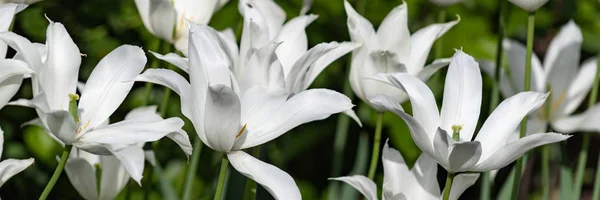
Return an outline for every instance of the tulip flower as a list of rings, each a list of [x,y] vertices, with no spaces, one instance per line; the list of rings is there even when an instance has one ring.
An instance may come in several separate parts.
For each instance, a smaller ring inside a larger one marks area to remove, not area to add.
[[[395,86],[404,90],[409,96],[412,106],[413,116],[407,115],[397,103],[391,99],[382,95],[371,98],[372,103],[394,112],[402,118],[408,125],[412,136],[418,147],[428,155],[436,159],[438,163],[451,173],[462,172],[484,172],[504,167],[531,149],[541,145],[562,141],[571,136],[554,133],[537,133],[509,142],[509,138],[520,122],[526,115],[540,107],[545,101],[548,94],[536,92],[521,92],[502,101],[483,124],[475,138],[471,140],[479,118],[482,94],[482,81],[478,65],[471,56],[458,50],[453,57],[446,77],[442,108],[440,113],[431,90],[420,79],[405,73],[398,73],[382,75]]]
[[[373,107],[375,106],[368,101],[369,97],[379,94],[385,94],[391,98],[398,102],[404,102],[409,99],[404,92],[384,82],[369,79],[378,73],[390,73],[401,72],[408,73],[415,76],[424,81],[428,80],[432,74],[441,68],[447,66],[449,59],[438,59],[428,66],[424,66],[434,41],[443,35],[451,28],[458,23],[459,20],[441,24],[434,24],[419,30],[411,35],[409,32],[407,24],[407,7],[406,3],[401,4],[393,9],[382,22],[376,33],[372,25],[368,20],[357,13],[347,1],[345,1],[345,9],[348,16],[347,24],[352,41],[362,43],[363,46],[353,51],[350,75],[350,83],[355,94],[362,100]]]
[[[30,159],[7,159],[0,162],[0,187],[9,179],[16,174],[19,173],[24,170],[30,166],[34,163],[34,159],[32,158],[28,158]],[[0,131],[0,155],[2,154],[4,139],[4,132],[1,128]]]
[[[540,92],[553,92],[552,97],[546,103],[550,105],[548,114],[545,109],[541,109],[532,116],[533,122],[528,124],[528,128],[537,131],[545,129],[548,124],[555,130],[566,133],[571,133],[579,131],[600,131],[600,124],[593,122],[600,113],[600,104],[592,107],[580,114],[573,114],[591,90],[596,72],[597,58],[593,57],[583,62],[580,68],[575,67],[579,64],[581,46],[583,39],[581,31],[575,22],[571,21],[562,27],[556,36],[551,42],[545,57],[543,64],[535,54],[532,57],[532,76],[531,80],[532,90]],[[510,75],[502,68],[500,84],[502,95],[506,97],[513,95],[523,89],[523,68],[525,61],[525,47],[517,41],[511,40],[504,40],[503,45],[509,59]],[[486,73],[493,75],[494,65],[484,61],[482,67]]]
[[[534,12],[536,11],[546,3],[550,0],[508,0],[512,3],[529,12]]]
[[[201,141],[212,149],[226,154],[233,167],[241,173],[265,187],[277,199],[301,199],[299,191],[292,177],[283,171],[269,164],[263,162],[249,155],[242,150],[263,144],[280,136],[295,127],[308,122],[327,118],[329,115],[349,110],[353,106],[349,98],[335,91],[324,89],[312,89],[300,92],[292,96],[282,87],[270,87],[269,80],[283,80],[283,73],[275,73],[268,79],[245,90],[241,90],[242,86],[230,70],[231,63],[226,52],[221,46],[218,33],[213,29],[206,26],[191,24],[190,33],[189,71],[190,82],[174,71],[163,69],[149,69],[137,78],[137,80],[151,82],[169,87],[180,96],[182,113],[191,120]],[[261,70],[260,66],[249,65],[245,67]]]
[[[187,55],[188,48],[188,28],[185,24],[187,20],[204,25],[208,24],[213,14],[225,5],[229,0],[149,0],[134,0],[143,23],[147,30],[158,38],[174,44],[176,49]]]
[[[27,65],[27,64],[21,61],[9,59],[5,59],[7,51],[7,46],[4,42],[0,41],[0,109],[2,109],[6,104],[17,92],[21,85],[24,75],[34,73]],[[0,5],[0,32],[7,32],[15,14],[21,11],[28,6],[24,4],[18,4],[9,3]]]
[[[0,4],[10,4],[14,3],[19,4],[27,4],[27,5],[35,3],[40,1],[42,0],[0,0]]]
[[[387,141],[383,148],[382,160],[384,171],[384,175],[382,195],[382,199],[407,199],[440,200],[441,194],[437,179],[437,164],[435,160],[424,153],[419,156],[412,169],[409,169],[400,152],[395,149],[389,147]],[[330,178],[330,180],[336,180],[345,182],[361,192],[368,200],[377,200],[377,188],[375,183],[366,177],[361,175],[350,176],[335,178]],[[479,173],[464,173],[456,176],[450,195],[450,199],[455,200],[469,187],[475,183],[479,176]]]
[[[121,46],[110,53],[100,61],[90,76],[76,108],[78,112],[75,120],[69,112],[70,102],[70,96],[74,96],[77,85],[77,73],[81,60],[79,51],[62,25],[58,23],[50,23],[47,34],[47,52],[39,52],[35,44],[30,43],[27,39],[10,32],[0,34],[0,38],[16,50],[36,73],[32,76],[35,95],[37,85],[39,90],[33,100],[18,100],[12,104],[36,108],[40,121],[50,132],[52,136],[63,144],[68,145],[99,155],[115,155],[120,160],[131,177],[139,183],[142,177],[143,161],[143,149],[134,145],[143,142],[155,141],[165,136],[169,137],[185,149],[189,149],[191,145],[186,133],[182,131],[183,121],[177,117],[168,119],[140,117],[128,119],[106,126],[101,126],[123,101],[133,86],[133,80],[143,69],[146,62],[146,58],[142,50],[138,47],[127,45]]]

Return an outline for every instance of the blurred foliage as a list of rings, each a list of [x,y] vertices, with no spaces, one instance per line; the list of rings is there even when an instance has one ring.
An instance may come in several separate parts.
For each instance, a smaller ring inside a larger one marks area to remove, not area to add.
[[[26,37],[35,42],[44,43],[47,23],[45,16],[54,21],[63,23],[82,52],[87,55],[82,61],[79,80],[86,80],[94,67],[102,57],[121,44],[141,45],[144,49],[168,53],[158,48],[160,42],[144,29],[133,0],[45,0],[30,6],[16,16],[13,31]],[[274,164],[292,175],[301,189],[304,199],[318,199],[326,197],[327,179],[330,175],[333,138],[338,116],[333,116],[328,119],[300,126],[289,133],[265,145],[260,158]],[[36,114],[32,109],[9,106],[0,111],[0,125],[5,131],[4,158],[36,158],[35,164],[6,183],[0,190],[0,196],[7,199],[33,199],[38,197],[53,171],[61,147],[38,127],[20,125],[35,118]],[[440,39],[443,44],[442,57],[450,57],[456,49],[462,49],[476,58],[495,59],[497,39],[497,12],[498,0],[465,0],[464,2],[447,8],[448,20],[453,20],[460,16],[460,23]],[[600,51],[600,14],[597,0],[552,0],[537,13],[535,53],[543,58],[548,44],[562,24],[572,19],[582,28],[584,38],[582,60],[586,59]],[[342,0],[315,0],[310,12],[320,16],[306,29],[310,46],[329,41],[349,41]],[[158,144],[157,156],[167,178],[179,194],[182,190],[187,166],[187,157],[172,142],[165,140]],[[362,128],[352,122],[347,139],[342,174],[357,173],[353,171],[360,133],[368,135],[370,140],[374,129],[375,113],[364,104],[355,99],[363,124]],[[197,175],[194,180],[193,199],[211,199],[216,185],[220,155],[204,147]],[[413,142],[403,121],[389,113],[384,116],[385,121],[383,138],[390,138],[391,145],[400,150],[408,163],[412,164],[420,152]],[[412,33],[436,21],[439,8],[425,0],[408,0],[409,28]],[[154,85],[149,96],[144,96],[144,84],[137,84],[119,110],[110,117],[112,121],[121,120],[128,111],[143,104],[146,98],[154,105],[160,104],[164,89]],[[334,63],[321,74],[312,87],[342,90],[345,71],[349,63],[349,55]],[[241,24],[236,1],[231,1],[213,17],[211,25],[217,29],[233,28],[239,36]],[[510,4],[506,32],[508,37],[523,41],[525,37],[526,12]],[[377,27],[392,8],[400,4],[401,0],[367,0],[365,16]],[[50,199],[80,199],[64,174],[51,194]],[[234,170],[230,170],[230,184],[227,189],[227,199],[238,199],[244,188],[245,178]],[[302,0],[276,0],[286,11],[289,19],[298,15]],[[134,199],[141,199],[144,189],[131,181],[119,198],[124,200],[127,193]],[[428,82],[440,102],[445,72],[443,71]],[[172,95],[167,115],[185,118],[180,114],[178,97]],[[143,186],[151,188],[151,199],[161,199],[157,176],[152,176],[152,184]],[[31,83],[26,79],[21,90],[14,99],[31,97]],[[478,192],[476,184],[462,197],[469,198],[477,197]],[[486,78],[484,89],[484,103],[488,96],[492,82]],[[258,199],[271,198],[264,189],[259,188]],[[188,120],[185,127],[191,137],[196,137],[191,124]],[[573,156],[578,150],[577,139],[571,139],[568,146],[577,147],[577,151],[568,150]],[[157,60],[148,54],[149,65]],[[403,107],[410,113],[410,104]],[[488,113],[486,104],[481,113]],[[167,67],[165,63],[160,63],[160,67]],[[592,151],[592,158],[598,152]],[[433,60],[433,50],[429,58]],[[383,170],[378,170],[380,178]]]

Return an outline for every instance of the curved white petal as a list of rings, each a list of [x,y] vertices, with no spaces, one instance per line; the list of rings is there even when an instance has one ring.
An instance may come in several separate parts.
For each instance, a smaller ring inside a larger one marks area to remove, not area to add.
[[[600,131],[600,123],[597,122],[600,117],[600,104],[597,104],[590,108],[589,108],[583,113],[565,117],[558,118],[551,121],[552,128],[557,131],[565,133],[571,133],[579,131],[586,131],[595,132]]]
[[[206,116],[203,127],[205,130],[207,141],[214,150],[221,152],[227,152],[231,151],[235,141],[239,135],[238,133],[243,129],[240,125],[241,111],[241,105],[240,100],[236,93],[229,87],[222,85],[210,86],[207,96],[205,111],[205,116]]]
[[[23,77],[24,76],[13,76],[9,78],[4,80],[5,81],[0,82],[0,109],[2,109],[8,102],[9,106],[11,103],[9,102],[12,97],[17,93],[22,83]]]
[[[30,74],[34,72],[28,67],[26,63],[18,60],[8,59],[0,59],[0,66],[2,66],[0,73],[0,109],[4,107],[16,93],[21,86],[22,80],[25,74]]]
[[[407,181],[411,179],[404,179],[403,189],[402,194],[411,199],[438,199],[440,195],[440,189],[437,180],[437,168],[438,166],[436,160],[426,154],[421,154],[418,158],[413,167],[410,171],[416,182]]]
[[[384,172],[383,189],[382,193],[394,195],[408,190],[403,190],[410,185],[403,185],[404,180],[409,180],[414,181],[414,178],[402,156],[398,150],[389,147],[388,141],[386,141],[382,151],[382,163]]]
[[[320,57],[315,61],[313,63],[306,73],[303,81],[304,85],[302,90],[306,90],[323,70],[336,60],[350,52],[361,46],[361,43],[349,42],[340,42],[338,46]]]
[[[321,120],[326,118],[333,114],[342,112],[351,109],[353,106],[349,98],[342,94],[331,90],[323,89],[312,89],[298,93],[289,99],[273,112],[268,120],[253,124],[248,123],[247,132],[242,134],[246,136],[243,142],[241,146],[242,149],[256,146],[262,144],[278,137],[295,127],[305,123],[317,120]]]
[[[286,84],[285,85],[289,92],[293,94],[302,91],[305,85],[304,81],[307,73],[311,66],[316,60],[332,50],[338,47],[338,42],[332,42],[330,43],[322,43],[317,45],[301,56],[293,65],[289,72],[285,73],[284,72]],[[285,67],[283,71],[285,72]]]
[[[597,68],[597,57],[592,57],[584,62],[579,70],[578,74],[575,77],[571,82],[564,99],[557,109],[553,113],[553,117],[558,117],[568,115],[572,113],[579,107],[581,103],[585,98],[591,89],[593,84]],[[558,105],[552,105],[555,107]]]
[[[452,149],[450,153],[448,158],[449,162],[449,167],[447,170],[451,172],[462,172],[467,171],[477,164],[480,159],[482,152],[482,147],[480,141],[473,141],[471,142],[458,142],[453,144]]]
[[[345,0],[344,5],[347,17],[347,24],[349,33],[352,41],[355,42],[359,42],[363,44],[363,48],[371,50],[374,49],[378,49],[379,45],[378,38],[372,24],[365,18],[356,12],[349,2]]]
[[[524,80],[526,48],[524,45],[515,40],[505,39],[502,44],[504,49],[505,49],[509,67],[510,71],[510,76],[509,80],[512,81],[509,83],[514,94],[503,94],[507,97],[511,96],[519,92],[524,90]],[[536,54],[532,54],[531,63],[531,90],[535,91],[542,92],[546,91],[546,81],[547,81],[545,72],[539,59]],[[506,71],[502,68],[503,74],[500,75],[505,75]]]
[[[177,20],[180,22],[184,18],[193,22],[197,24],[201,24],[205,25],[208,24],[213,14],[213,13],[217,11],[220,4],[219,0],[205,0],[201,1],[191,0],[172,0],[173,5],[177,12],[178,16]]]
[[[124,169],[126,170],[130,177],[140,185],[144,167],[144,152],[142,148],[135,145],[131,146],[128,146],[124,148],[118,149],[113,149],[109,146],[108,149],[120,162]]]
[[[167,87],[172,90],[180,96],[181,102],[181,111],[184,116],[193,121],[193,117],[191,111],[193,108],[191,97],[192,93],[190,85],[186,79],[177,73],[171,70],[165,69],[148,69],[143,73],[137,76],[135,80],[140,81],[148,82],[161,85]]]
[[[268,28],[269,40],[273,39],[281,30],[284,22],[286,18],[286,14],[284,10],[272,0],[240,0],[238,6],[241,14],[245,17],[248,15],[249,9],[253,9],[262,15]]]
[[[134,120],[126,120],[103,127],[93,129],[83,133],[78,134],[74,145],[84,145],[85,143],[96,144],[118,144],[133,145],[138,143],[155,141],[160,139],[170,133],[175,132],[180,130],[184,123],[181,119],[174,117],[169,119],[147,120],[142,121]]]
[[[452,187],[449,198],[451,200],[457,200],[461,196],[464,191],[474,184],[475,184],[480,175],[479,173],[463,173],[455,176],[453,182]]]
[[[189,59],[181,56],[175,53],[170,53],[163,55],[160,54],[152,51],[148,51],[152,54],[157,58],[161,60],[163,60],[172,64],[180,69],[186,73],[189,73]]]
[[[511,133],[515,130],[525,116],[538,108],[544,103],[549,94],[545,94],[537,92],[522,92],[501,102],[483,124],[476,137],[475,140],[481,142],[482,146],[482,151],[481,160],[488,158],[491,154],[503,145],[505,141],[509,138]]]
[[[393,52],[399,56],[398,62],[405,63],[410,59],[410,33],[408,27],[407,6],[406,2],[405,2],[391,10],[390,12],[381,23],[377,31],[377,34],[382,50],[387,50]]]
[[[72,144],[77,136],[77,130],[75,122],[73,118],[69,112],[60,110],[54,112],[48,113],[44,113],[45,117],[40,116],[42,119],[46,118],[46,125],[53,135],[54,135],[64,143],[67,144]]]
[[[47,29],[46,36],[47,58],[43,68],[39,74],[39,79],[42,90],[46,95],[46,100],[47,100],[51,110],[68,110],[70,98],[68,94],[75,94],[76,90],[79,73],[79,69],[81,62],[81,54],[77,46],[71,38],[64,26],[61,23],[51,22]]]
[[[173,34],[175,26],[175,17],[176,13],[170,0],[134,0],[143,23],[148,31],[154,35],[162,39],[170,42],[173,38]]]
[[[125,169],[117,158],[113,156],[101,156],[101,164],[102,168],[99,198],[105,200],[115,199],[127,184],[130,178]]]
[[[511,163],[518,158],[523,154],[528,151],[536,147],[547,144],[552,143],[559,142],[567,139],[571,137],[570,135],[566,135],[555,133],[540,133],[527,136],[512,142],[506,144],[492,152],[490,156],[484,157],[483,156],[479,163],[471,171],[484,172],[499,169]]]
[[[89,163],[85,158],[70,157],[65,165],[64,169],[71,184],[84,199],[98,199],[97,179],[96,174],[96,169],[93,163]],[[78,151],[75,148],[72,152]]]
[[[104,122],[118,107],[123,101],[133,86],[135,77],[142,71],[146,62],[146,58],[142,49],[138,47],[129,45],[122,45],[111,52],[103,58],[93,70],[86,83],[86,89],[82,94],[79,103],[80,118],[82,123],[89,123],[87,127],[92,128],[97,126]]]
[[[415,76],[424,82],[426,82],[431,76],[442,68],[447,66],[450,64],[451,60],[450,58],[443,58],[441,59],[437,59],[435,60],[430,64],[426,66],[418,72]]]
[[[13,20],[15,14],[21,11],[27,7],[29,5],[23,4],[6,3],[1,5],[0,6],[0,31],[3,32],[8,31],[11,24]],[[3,42],[0,41],[0,58],[4,58],[6,57],[7,49],[7,45]]]
[[[238,172],[262,185],[275,199],[286,200],[298,200],[302,199],[299,189],[294,180],[290,175],[274,166],[263,162],[242,151],[232,151],[227,154],[231,164]]]
[[[285,24],[275,39],[276,42],[283,42],[276,50],[277,56],[283,67],[284,71],[284,75],[286,76],[292,68],[298,59],[307,51],[308,47],[308,43],[305,28],[317,18],[317,15],[308,15],[304,16],[299,16],[292,19]]]
[[[573,21],[569,21],[565,26],[564,24],[554,39],[550,42],[544,62],[544,69],[546,73],[548,83],[554,93],[552,96],[552,103],[560,103],[566,94],[570,84],[577,75],[577,67],[579,64],[581,45],[583,40],[581,31],[577,25]]]
[[[482,79],[478,64],[472,57],[459,50],[458,50],[453,57],[449,67],[444,86],[443,104],[441,109],[440,118],[440,127],[450,133],[454,132],[452,126],[459,126],[463,128],[460,131],[460,141],[470,141],[474,133],[479,117],[481,107],[482,95]]]
[[[412,107],[413,116],[417,122],[421,124],[431,141],[436,130],[439,125],[439,115],[437,106],[433,94],[426,84],[417,78],[407,73],[394,73],[386,75],[390,82],[405,91],[409,96]]]
[[[422,69],[426,61],[432,46],[435,41],[442,36],[451,28],[458,23],[460,19],[442,24],[433,24],[421,29],[414,33],[412,35],[410,39],[410,58],[411,58],[407,64],[408,71],[412,74],[415,74]]]
[[[17,159],[7,159],[1,162],[0,163],[0,187],[9,179],[16,174],[21,172],[34,163],[34,159],[32,157],[28,159],[21,160]]]
[[[349,176],[333,178],[329,178],[328,180],[332,180],[341,181],[346,183],[350,185],[360,192],[362,194],[363,194],[366,199],[371,200],[377,200],[377,187],[375,183],[373,181],[366,177],[361,175],[352,175],[354,176]]]
[[[32,69],[36,72],[40,72],[42,65],[42,58],[38,50],[37,45],[33,44],[27,39],[23,37],[12,32],[2,32],[0,35],[0,39],[9,46],[17,51],[17,52],[29,66]]]

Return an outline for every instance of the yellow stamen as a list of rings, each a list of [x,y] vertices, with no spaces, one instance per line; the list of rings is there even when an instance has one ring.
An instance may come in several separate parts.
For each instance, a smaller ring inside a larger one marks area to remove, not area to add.
[[[564,100],[565,100],[567,92],[566,91],[566,90],[562,92],[559,97],[555,102],[553,102],[551,109],[551,113],[554,113],[554,111],[558,110],[558,109]]]
[[[245,131],[247,124],[248,123],[244,124],[244,125],[237,135],[236,134],[236,138],[240,137],[243,133]]]

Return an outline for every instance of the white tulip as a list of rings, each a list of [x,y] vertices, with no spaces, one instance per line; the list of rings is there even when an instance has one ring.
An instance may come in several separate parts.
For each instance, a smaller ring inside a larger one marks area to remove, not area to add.
[[[345,7],[348,18],[347,23],[352,41],[362,43],[363,46],[353,51],[350,75],[350,82],[355,94],[362,100],[374,107],[367,99],[378,94],[384,94],[392,98],[398,102],[404,102],[409,99],[406,94],[397,88],[385,83],[387,80],[380,81],[369,79],[378,73],[385,73],[404,72],[418,77],[424,81],[428,80],[432,74],[441,68],[448,65],[450,59],[438,59],[428,66],[424,66],[432,46],[434,42],[456,24],[459,20],[441,24],[434,24],[419,30],[411,35],[408,29],[407,22],[407,7],[405,3],[393,9],[383,21],[376,33],[370,22],[355,11],[350,4],[346,0]]]
[[[396,73],[382,76],[386,77],[393,85],[406,91],[410,99],[412,106],[413,116],[407,115],[397,103],[382,95],[373,97],[371,102],[396,113],[408,124],[412,137],[419,148],[428,155],[436,159],[438,163],[451,173],[462,172],[486,172],[506,166],[531,149],[541,145],[563,141],[571,136],[554,133],[536,133],[513,141],[509,140],[513,132],[526,115],[540,107],[545,101],[548,94],[536,92],[522,92],[503,100],[483,124],[476,137],[472,140],[480,113],[482,93],[482,80],[478,65],[472,57],[458,50],[452,59],[446,79],[441,114],[431,91],[420,79],[405,73]]]
[[[25,62],[9,59],[5,59],[7,51],[7,46],[4,42],[0,41],[0,109],[2,109],[18,91],[21,85],[24,75],[34,73]],[[7,32],[13,20],[15,14],[21,11],[28,6],[24,4],[18,4],[9,3],[0,5],[0,32]]]

